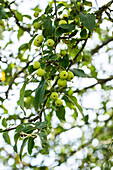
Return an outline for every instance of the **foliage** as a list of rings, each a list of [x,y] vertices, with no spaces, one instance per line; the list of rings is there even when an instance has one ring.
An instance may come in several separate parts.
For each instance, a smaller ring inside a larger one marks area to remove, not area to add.
[[[98,9],[94,8],[91,2],[83,0],[57,1],[55,0],[48,3],[44,11],[40,9],[38,5],[31,9],[31,14],[22,14],[18,9],[19,4],[15,1],[1,0],[0,3],[0,73],[1,77],[0,84],[0,118],[1,122],[0,133],[3,144],[0,148],[0,156],[5,166],[13,167],[11,169],[23,169],[27,167],[31,169],[50,169],[61,168],[63,163],[70,169],[92,169],[98,167],[101,169],[111,169],[113,166],[112,156],[113,150],[112,131],[113,133],[113,109],[112,86],[113,76],[112,59],[113,55],[112,51],[113,47],[111,42],[113,41],[112,29],[113,21],[112,0],[102,6]],[[34,65],[34,61],[38,61],[38,71]],[[10,146],[14,152],[8,151],[6,146]],[[47,162],[48,158],[52,159],[52,163]],[[34,165],[27,157],[35,161]],[[10,158],[13,158],[13,163],[9,163]],[[59,95],[55,96],[51,97],[51,93]],[[73,164],[68,163],[72,159]],[[95,93],[97,102],[94,99]],[[65,142],[62,136],[65,135]],[[35,27],[33,26],[35,22]]]

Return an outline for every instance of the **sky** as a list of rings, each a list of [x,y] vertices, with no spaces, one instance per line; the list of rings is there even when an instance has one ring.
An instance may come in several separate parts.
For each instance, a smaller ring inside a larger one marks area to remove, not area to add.
[[[36,0],[38,1],[34,0],[24,0],[19,7],[19,11],[23,13],[23,14],[27,14],[31,11],[30,8],[34,6],[34,7],[39,4],[41,9],[45,9],[46,5],[47,7],[48,0],[38,0],[40,1]],[[96,105],[98,109],[98,104],[100,99],[99,94],[100,93],[96,94],[98,93],[92,93],[91,91],[91,94],[87,96],[85,96],[84,103],[85,106],[89,107],[88,104],[90,104],[86,101],[90,100],[89,101],[92,99],[92,94],[93,96],[93,101],[95,101],[95,103],[90,103],[91,104],[93,105],[90,107],[94,107]],[[97,0],[98,6],[99,7],[100,7],[104,4],[110,1],[108,0]],[[80,129],[77,129],[73,132],[72,133],[72,134],[75,133],[74,138],[75,136],[75,138],[79,135],[81,135]],[[93,4],[93,7],[96,8],[97,8],[97,6],[95,2],[95,0],[91,0]],[[12,104],[12,101],[8,101],[7,100],[6,105],[10,105],[9,106]],[[62,143],[64,141],[65,143],[65,140],[66,136],[61,136],[63,139]],[[73,137],[71,134],[71,133],[69,134],[67,134],[70,139],[71,137],[71,135],[73,139]],[[82,154],[80,153],[76,156],[78,157]],[[92,169],[95,170],[100,170],[97,166],[97,169]],[[15,96],[13,99],[13,102],[15,102]],[[11,113],[12,109],[9,107]],[[63,170],[64,167],[63,166],[61,170]],[[86,85],[87,87],[87,83],[86,81]],[[73,161],[72,159],[71,161]]]

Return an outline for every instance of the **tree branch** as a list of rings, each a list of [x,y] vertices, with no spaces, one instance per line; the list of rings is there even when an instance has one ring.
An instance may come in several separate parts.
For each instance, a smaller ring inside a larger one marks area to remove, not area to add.
[[[54,0],[55,10],[56,20],[57,18],[57,9],[56,4],[56,0]]]
[[[111,76],[106,79],[99,79],[97,80],[98,82],[92,85],[86,87],[80,90],[78,89],[73,92],[75,93],[82,93],[88,89],[92,88],[98,84],[102,84],[101,85],[106,83],[107,82],[111,80],[113,80],[113,76]]]
[[[101,17],[103,12],[104,12],[110,7],[113,2],[113,0],[111,0],[111,1],[104,5],[100,8],[99,9],[99,10],[95,12],[96,16],[96,18],[100,20]]]
[[[109,37],[109,38],[104,40],[101,45],[97,45],[94,49],[91,50],[91,55],[93,55],[99,51],[99,50],[110,42],[113,41],[113,37]]]
[[[6,97],[6,100],[8,98],[8,94],[10,89],[11,89],[15,79],[26,69],[33,60],[33,58],[31,61],[27,62],[26,66],[22,68],[19,72],[15,73],[11,80],[11,81],[7,90],[5,93]]]
[[[11,13],[15,19],[16,23],[23,31],[28,31],[26,32],[30,33],[30,28],[25,27],[21,25],[15,13],[11,8],[11,5],[13,2],[9,4],[7,3],[9,2],[4,2],[9,10],[10,10]]]

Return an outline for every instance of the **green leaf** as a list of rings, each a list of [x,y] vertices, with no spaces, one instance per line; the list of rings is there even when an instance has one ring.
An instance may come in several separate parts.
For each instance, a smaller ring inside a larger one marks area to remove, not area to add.
[[[23,17],[25,17],[31,20],[33,18],[29,15],[23,15]]]
[[[34,129],[35,131],[35,127],[34,127],[30,125],[27,125],[21,130],[25,133],[29,133],[30,135],[33,131]]]
[[[7,13],[5,12],[3,7],[0,7],[0,19],[7,19]]]
[[[33,65],[32,65],[28,66],[29,75],[30,74],[31,74],[35,71],[37,70],[33,68]]]
[[[24,34],[24,31],[20,28],[19,28],[17,36],[17,37],[19,41],[20,37]]]
[[[35,125],[36,125],[38,129],[42,129],[46,127],[47,127],[47,122],[45,121],[43,122],[36,122]]]
[[[3,118],[2,123],[3,126],[6,127],[7,127],[7,122],[5,118]]]
[[[65,56],[62,58],[60,58],[59,62],[61,66],[65,68],[66,69],[68,67],[69,63],[69,58],[67,54],[66,56]]]
[[[65,121],[65,107],[63,106],[59,106],[61,107],[57,107],[56,111],[56,115],[61,122],[62,120]]]
[[[10,138],[8,134],[8,132],[4,132],[3,135],[3,137],[6,143],[10,145],[11,145]]]
[[[72,31],[73,29],[74,31],[75,25],[73,24],[63,24],[65,25],[61,25],[57,28],[56,32],[56,36],[57,38],[63,34],[64,33],[68,33]]]
[[[81,11],[79,14],[80,20],[83,24],[89,31],[93,31],[95,27],[96,23],[96,21],[95,23],[96,18],[94,14],[83,14]]]
[[[69,36],[69,38],[70,38],[76,35],[78,31],[76,28]]]
[[[28,44],[29,48],[30,51],[31,49],[31,45],[33,41],[38,34],[35,34],[31,40],[30,40]]]
[[[3,129],[0,128],[0,133],[3,132]]]
[[[24,43],[26,44],[22,44],[19,48],[18,50],[21,51],[22,50],[26,51],[28,48],[28,43]]]
[[[87,36],[87,30],[86,29],[82,29],[80,33],[80,35],[82,38]]]
[[[61,3],[57,5],[57,11],[59,9],[63,6],[65,5],[62,3]]]
[[[31,90],[26,90],[24,96],[25,97],[29,97],[33,91]]]
[[[0,104],[0,109],[1,107],[4,111],[4,114],[7,114],[8,112],[8,110],[4,107],[3,103],[1,106]]]
[[[85,124],[88,124],[89,115],[87,115],[85,116],[84,117]]]
[[[49,38],[47,37],[51,38],[53,34],[52,22],[49,16],[48,15],[44,22],[43,26],[44,28],[43,33],[44,37]]]
[[[74,30],[74,25],[70,24],[62,24],[64,25],[59,25],[59,29],[60,28],[68,30],[71,30],[71,32],[73,28]]]
[[[71,69],[71,70],[75,76],[79,77],[83,77],[86,78],[87,76],[83,70],[81,69]]]
[[[42,133],[38,133],[39,136],[41,140],[41,144],[43,149],[41,153],[43,154],[47,154],[48,152],[48,148],[49,144],[48,146],[47,135],[46,134],[41,132]]]
[[[20,160],[22,160],[22,153],[26,143],[28,139],[28,137],[24,139],[20,149],[20,153],[19,154]]]
[[[16,133],[14,136],[15,145],[13,147],[14,150],[17,154],[17,142],[20,136],[20,133]]]
[[[92,2],[88,1],[86,1],[85,0],[84,5],[91,7],[92,7]]]
[[[28,152],[31,156],[32,153],[32,150],[34,146],[34,138],[30,137],[29,136],[28,143]]]
[[[23,21],[23,17],[21,13],[16,10],[15,11],[16,17],[17,17],[19,21]]]
[[[26,113],[24,109],[24,99],[25,89],[28,82],[28,81],[29,80],[25,81],[20,91],[20,106],[22,110],[23,110],[25,115],[26,115]]]
[[[84,120],[85,120],[85,116],[84,116],[82,107],[78,104],[77,99],[75,96],[70,96],[69,98],[72,100],[79,111],[82,115]]]
[[[23,130],[24,127],[22,123],[21,125],[20,125],[16,128],[16,132],[19,133]]]
[[[39,7],[39,5],[35,6],[37,7],[31,8],[31,9],[35,11],[41,12],[42,11]]]
[[[3,49],[5,49],[8,45],[13,43],[11,40],[7,43],[6,44]]]
[[[42,80],[38,86],[36,90],[34,102],[34,106],[37,111],[38,107],[42,101],[44,96],[45,90],[45,86],[44,88],[45,84],[45,80],[43,78]]]
[[[45,10],[45,14],[47,14],[52,13],[53,9],[53,7],[52,7],[48,4]]]

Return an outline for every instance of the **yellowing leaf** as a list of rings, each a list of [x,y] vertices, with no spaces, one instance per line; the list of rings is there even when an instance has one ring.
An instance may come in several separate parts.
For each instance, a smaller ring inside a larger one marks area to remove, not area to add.
[[[2,72],[2,74],[1,81],[5,81],[6,77],[5,79],[5,72]]]

